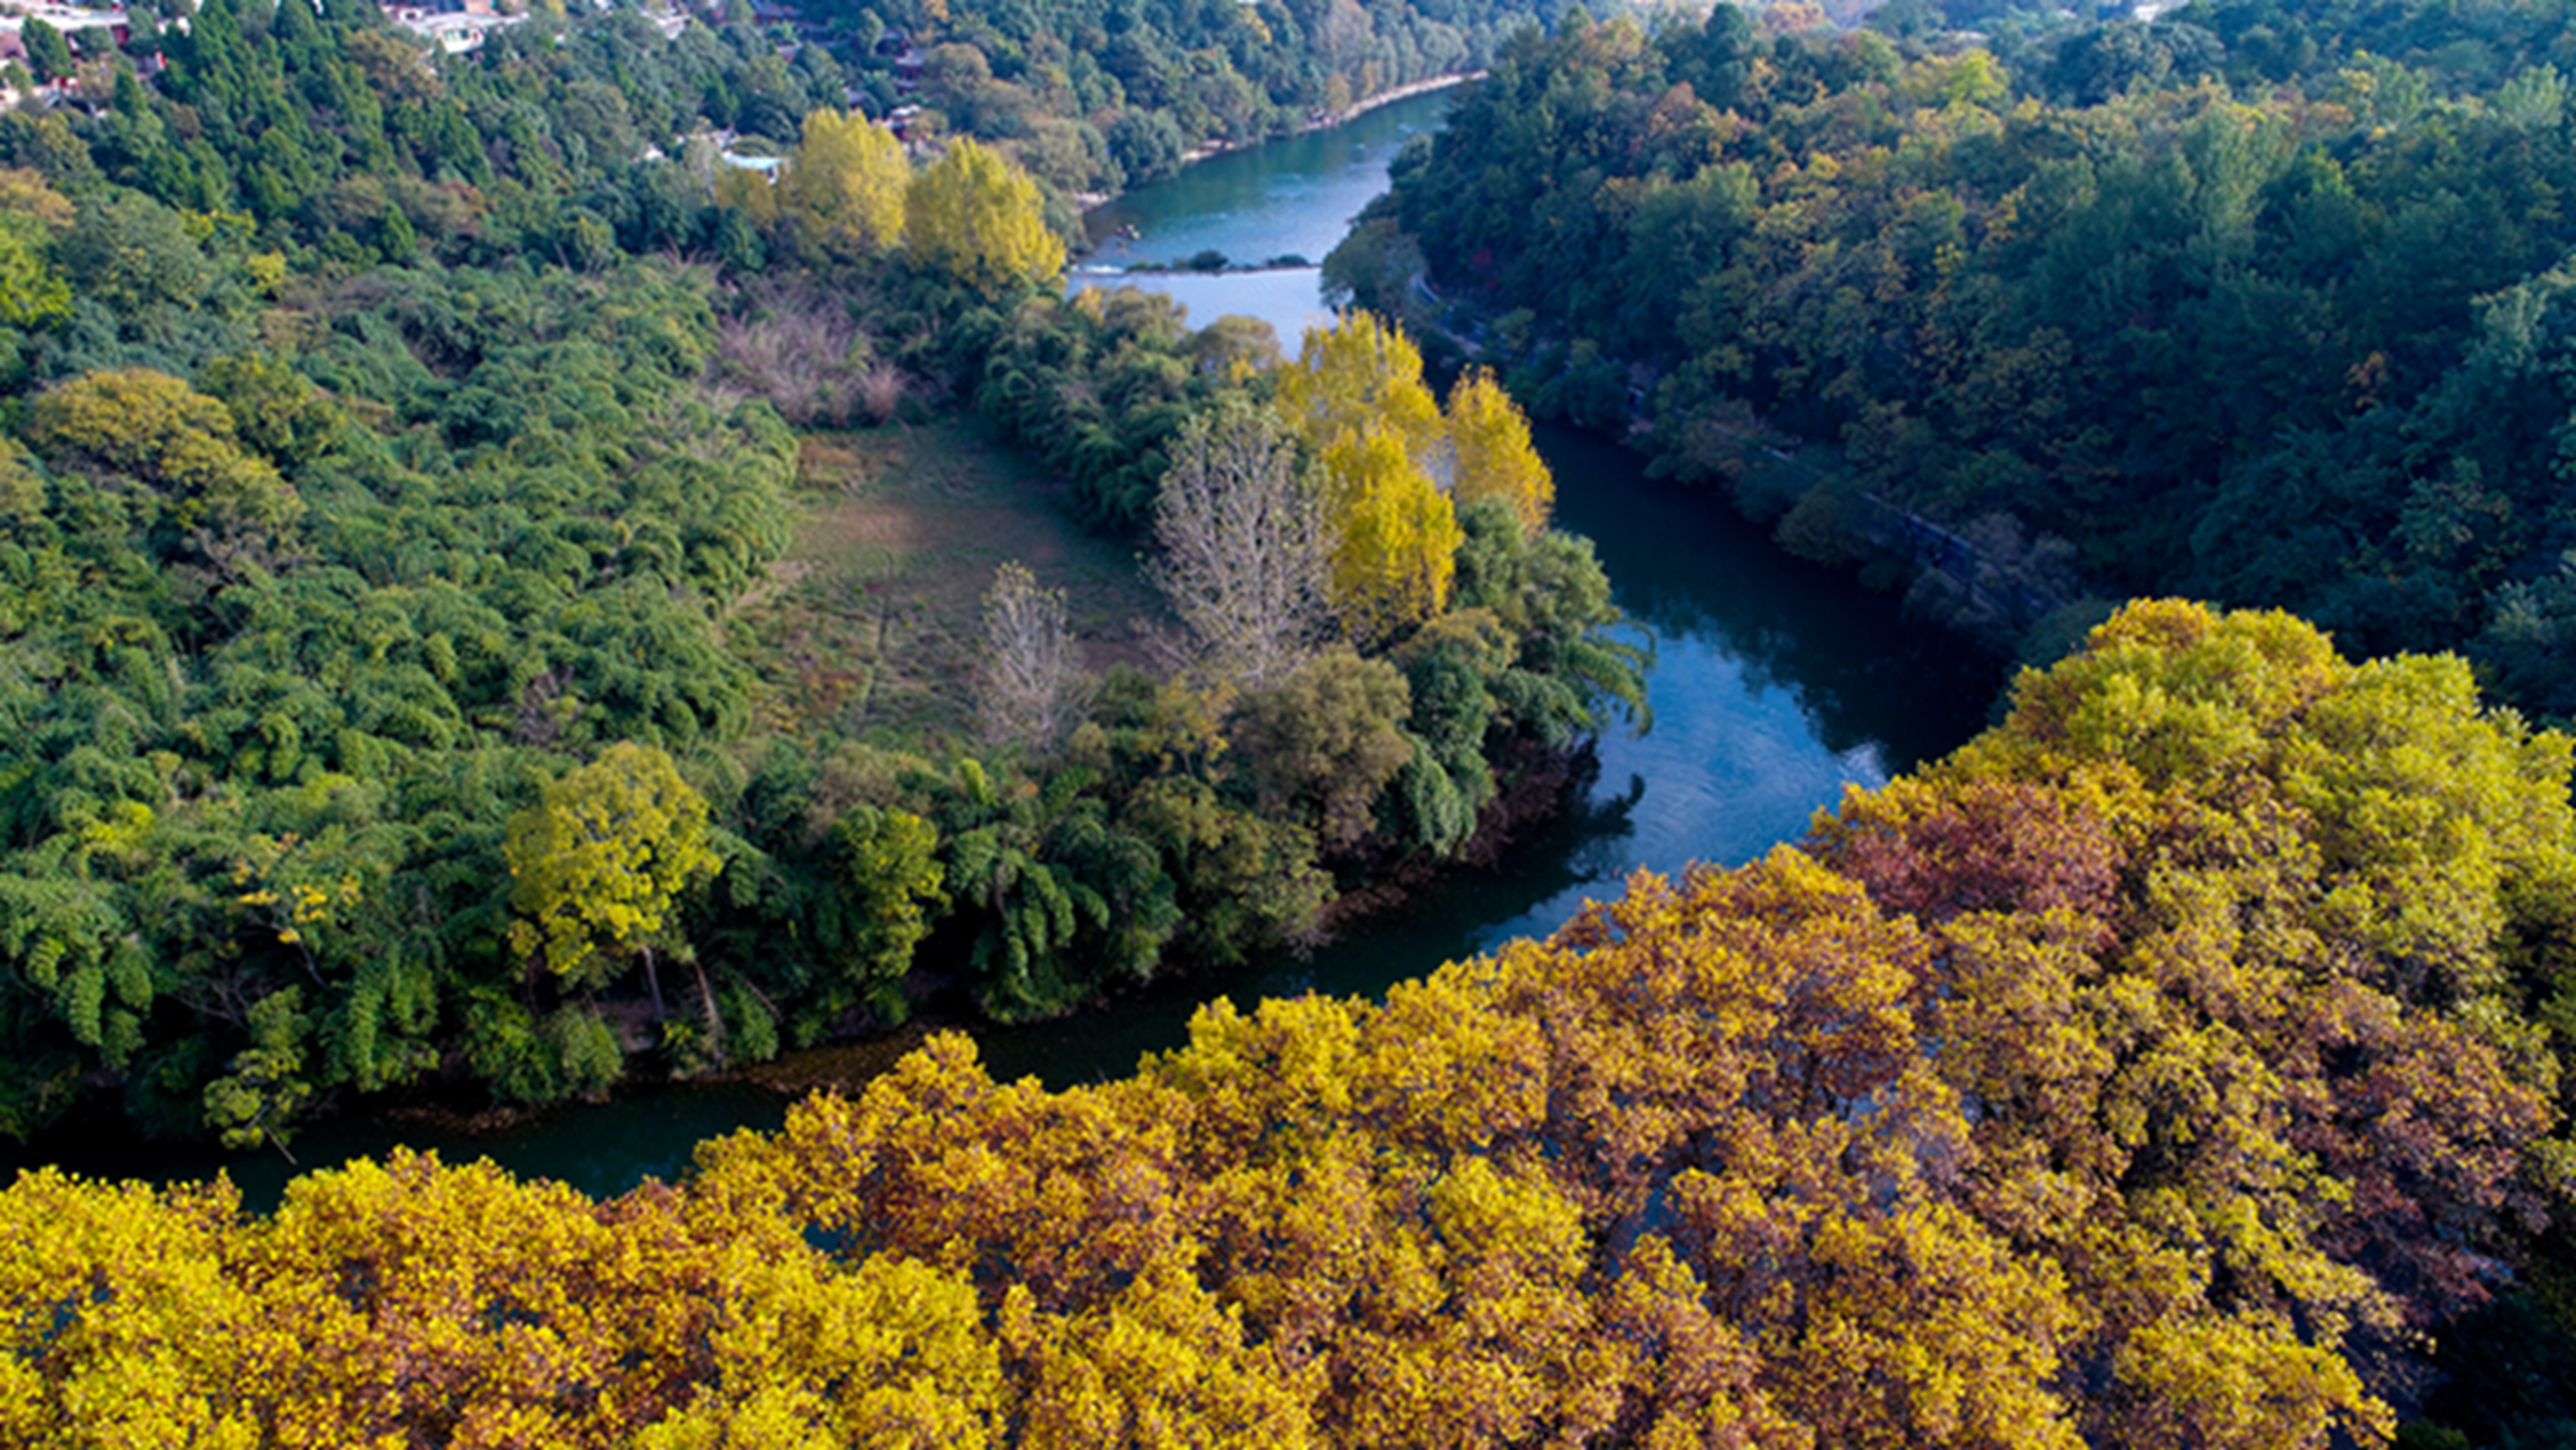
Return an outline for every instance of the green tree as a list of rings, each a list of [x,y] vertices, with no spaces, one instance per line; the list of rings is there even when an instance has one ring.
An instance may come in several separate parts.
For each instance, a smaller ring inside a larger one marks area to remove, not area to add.
[[[85,375],[39,396],[31,410],[29,438],[50,460],[100,474],[131,478],[162,498],[179,528],[212,526],[272,531],[293,521],[303,510],[300,498],[270,464],[239,449],[230,410],[176,378],[146,368]]]
[[[1273,821],[1291,820],[1307,828],[1327,846],[1349,847],[1373,826],[1372,812],[1383,789],[1415,752],[1400,726],[1412,701],[1404,674],[1385,660],[1363,659],[1345,647],[1317,656],[1270,686],[1247,694],[1227,725],[1262,816]]]
[[[0,168],[0,323],[31,330],[59,320],[70,311],[72,295],[68,280],[46,260],[51,245],[75,220],[74,206],[32,169]]]
[[[0,229],[0,323],[30,331],[58,321],[70,311],[72,296],[68,283],[46,263],[39,252],[13,230]]]
[[[936,828],[928,821],[905,810],[861,805],[835,824],[831,834],[834,886],[823,930],[834,946],[851,994],[891,1020],[902,1014],[901,980],[911,966],[914,950],[948,906]]]
[[[719,859],[708,843],[708,806],[703,796],[683,779],[666,752],[648,745],[620,741],[595,761],[548,785],[541,805],[513,816],[507,826],[506,854],[514,886],[511,903],[523,916],[510,927],[510,944],[522,958],[570,984],[593,990],[614,977],[630,955],[641,959],[657,1020],[666,1014],[654,953],[683,890],[714,872]]]
[[[75,62],[69,43],[61,31],[39,17],[31,16],[25,20],[22,36],[29,64],[39,81],[51,83],[67,79],[75,73]]]
[[[215,292],[215,276],[202,247],[178,213],[144,195],[117,189],[82,205],[72,226],[56,246],[56,261],[68,276],[79,279],[81,291],[122,315],[139,314],[161,306],[193,311],[204,308]]]
[[[235,1054],[227,1074],[205,1087],[203,1098],[206,1123],[218,1130],[226,1147],[245,1150],[265,1141],[293,1161],[287,1146],[293,1117],[311,1099],[314,1089],[304,1076],[305,1054],[301,1043],[309,1026],[301,1012],[301,989],[291,986],[261,999],[248,1013],[247,1025],[254,1045]]]

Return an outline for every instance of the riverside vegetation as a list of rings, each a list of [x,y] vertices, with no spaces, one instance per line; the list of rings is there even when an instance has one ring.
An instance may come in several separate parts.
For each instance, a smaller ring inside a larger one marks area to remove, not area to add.
[[[1398,163],[1393,188],[1333,260],[1332,275],[1376,306],[1421,306],[1405,279],[1421,271],[1493,319],[1484,339],[1535,412],[1626,431],[1633,388],[1659,469],[1725,486],[1791,548],[1824,559],[1866,558],[1896,509],[1931,517],[1976,551],[1913,580],[1918,605],[2011,642],[2035,620],[1992,599],[2075,603],[2041,632],[2040,656],[2130,592],[2179,592],[2300,612],[2363,653],[2461,648],[2504,700],[2559,718],[2576,709],[2568,652],[2576,526],[2558,487],[2566,442],[2565,302],[2576,218],[2564,205],[2576,46],[2566,6],[2289,5],[2200,0],[2157,18],[1954,39],[1933,6],[1890,7],[1881,30],[1797,33],[1797,9],[1718,10],[1703,24],[1570,26],[1511,48],[1437,141]]]
[[[2567,504],[2566,293],[2576,237],[2562,194],[2575,137],[2564,82],[2576,58],[2568,8],[2195,2],[2156,17],[2056,23],[2031,6],[1898,4],[1843,32],[1798,5],[1653,24],[1584,18],[1515,41],[1325,265],[1350,295],[1456,330],[1537,411],[1629,437],[1667,474],[1710,481],[1795,551],[1907,587],[1909,604],[2044,662],[2129,593],[2181,593],[2298,611],[2358,653],[2458,649],[2499,701],[2554,721],[2576,712],[2568,639],[2576,517]],[[2564,1229],[2506,1253],[2507,1303],[2442,1327],[2434,1362],[2454,1377],[2407,1435],[2421,1444],[2556,1444],[2576,1421]],[[2532,1030],[2566,1036],[2568,998],[2535,981],[2504,1005]],[[2550,1069],[2521,1080],[2556,1092]]]

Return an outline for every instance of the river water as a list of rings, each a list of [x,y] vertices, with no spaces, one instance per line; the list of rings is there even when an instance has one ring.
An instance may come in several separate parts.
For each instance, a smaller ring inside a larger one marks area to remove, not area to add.
[[[1214,156],[1088,213],[1084,220],[1093,248],[1071,268],[1070,287],[1136,284],[1177,297],[1200,326],[1225,313],[1259,318],[1271,323],[1292,357],[1307,326],[1331,321],[1321,301],[1319,263],[1339,242],[1362,207],[1385,190],[1388,166],[1410,138],[1436,132],[1451,102],[1448,92],[1431,92],[1366,111],[1341,125]],[[1209,251],[1258,272],[1125,274],[1130,265],[1177,266]],[[1294,258],[1307,265],[1271,265]]]
[[[1143,1053],[1176,1046],[1196,1005],[1220,992],[1241,1002],[1310,990],[1367,996],[1515,936],[1546,933],[1589,899],[1614,896],[1631,869],[1676,872],[1696,861],[1736,865],[1796,836],[1850,784],[1869,785],[1957,746],[1983,724],[2001,678],[1994,664],[1900,615],[1893,601],[1782,554],[1711,492],[1646,478],[1637,457],[1594,437],[1541,427],[1536,440],[1558,479],[1557,524],[1593,539],[1635,629],[1655,643],[1651,732],[1608,729],[1597,744],[1598,772],[1578,810],[1515,848],[1497,869],[1459,873],[1308,957],[1282,957],[1224,978],[1174,980],[1080,1017],[1034,1027],[978,1030],[985,1059],[999,1077],[1034,1075],[1055,1086],[1125,1074]],[[1230,257],[1322,256],[1383,181],[1404,139],[1437,126],[1449,98],[1435,93],[1368,112],[1346,125],[1216,157],[1094,214],[1096,267],[1221,251]],[[758,1086],[729,1083],[639,1086],[602,1105],[566,1108],[500,1132],[469,1135],[354,1118],[313,1127],[296,1144],[307,1169],[408,1142],[459,1162],[481,1156],[600,1195],[686,1171],[696,1142],[738,1128],[775,1128],[787,1100]],[[229,1170],[254,1208],[274,1202],[291,1170],[275,1153],[229,1158],[201,1149],[152,1149],[73,1133],[37,1144],[36,1156],[79,1172],[169,1179]],[[1264,317],[1288,337],[1321,307],[1312,267],[1249,273],[1133,279],[1180,296],[1200,324],[1228,312]],[[1105,284],[1098,274],[1077,272],[1072,286]]]

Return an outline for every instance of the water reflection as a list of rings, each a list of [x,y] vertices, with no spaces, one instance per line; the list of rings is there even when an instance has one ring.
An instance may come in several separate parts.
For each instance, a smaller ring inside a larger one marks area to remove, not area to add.
[[[1451,92],[1435,92],[1382,106],[1330,130],[1304,133],[1210,158],[1086,214],[1085,225],[1095,245],[1087,263],[1119,270],[1134,262],[1173,263],[1214,250],[1239,263],[1258,263],[1290,253],[1318,263],[1346,235],[1352,218],[1386,188],[1387,168],[1409,138],[1438,130],[1452,102]]]

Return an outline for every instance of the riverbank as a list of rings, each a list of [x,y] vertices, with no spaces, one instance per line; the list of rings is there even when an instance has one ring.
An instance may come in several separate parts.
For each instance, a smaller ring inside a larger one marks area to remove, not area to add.
[[[2044,665],[2067,653],[2115,602],[2082,586],[2034,578],[2029,549],[2016,533],[1991,541],[1971,537],[1978,527],[1934,519],[1872,491],[1834,443],[1797,438],[1748,411],[1728,419],[1670,420],[1656,406],[1663,372],[1658,365],[1605,356],[1589,364],[1600,376],[1576,376],[1576,338],[1541,335],[1508,349],[1493,336],[1494,300],[1440,290],[1424,272],[1382,277],[1375,293],[1363,289],[1358,304],[1400,318],[1436,370],[1486,366],[1505,376],[1533,415],[1597,436],[1676,478],[1716,487],[1748,522],[1771,531],[1777,547],[1804,560],[1855,573],[1865,588],[1902,595],[1906,611],[1997,657]],[[1551,416],[1532,399],[1559,386],[1568,404]]]
[[[1072,275],[1103,278],[1122,277],[1241,277],[1316,271],[1317,263],[1291,255],[1259,263],[1236,263],[1228,259],[1217,265],[1199,265],[1194,262],[1172,263],[1140,262],[1117,268],[1078,269]]]
[[[1379,108],[1484,78],[1487,70],[1445,74],[1400,85],[1375,94],[1337,112],[1316,112],[1287,135],[1308,134],[1335,128]],[[1181,163],[1184,167],[1228,152],[1268,143],[1276,137],[1265,137],[1250,141],[1210,140],[1184,154]]]
[[[1451,73],[1404,84],[1373,95],[1341,111],[1312,119],[1301,129],[1305,131],[1323,130],[1346,122],[1377,108],[1484,78],[1490,73],[1480,69],[1468,72]]]

